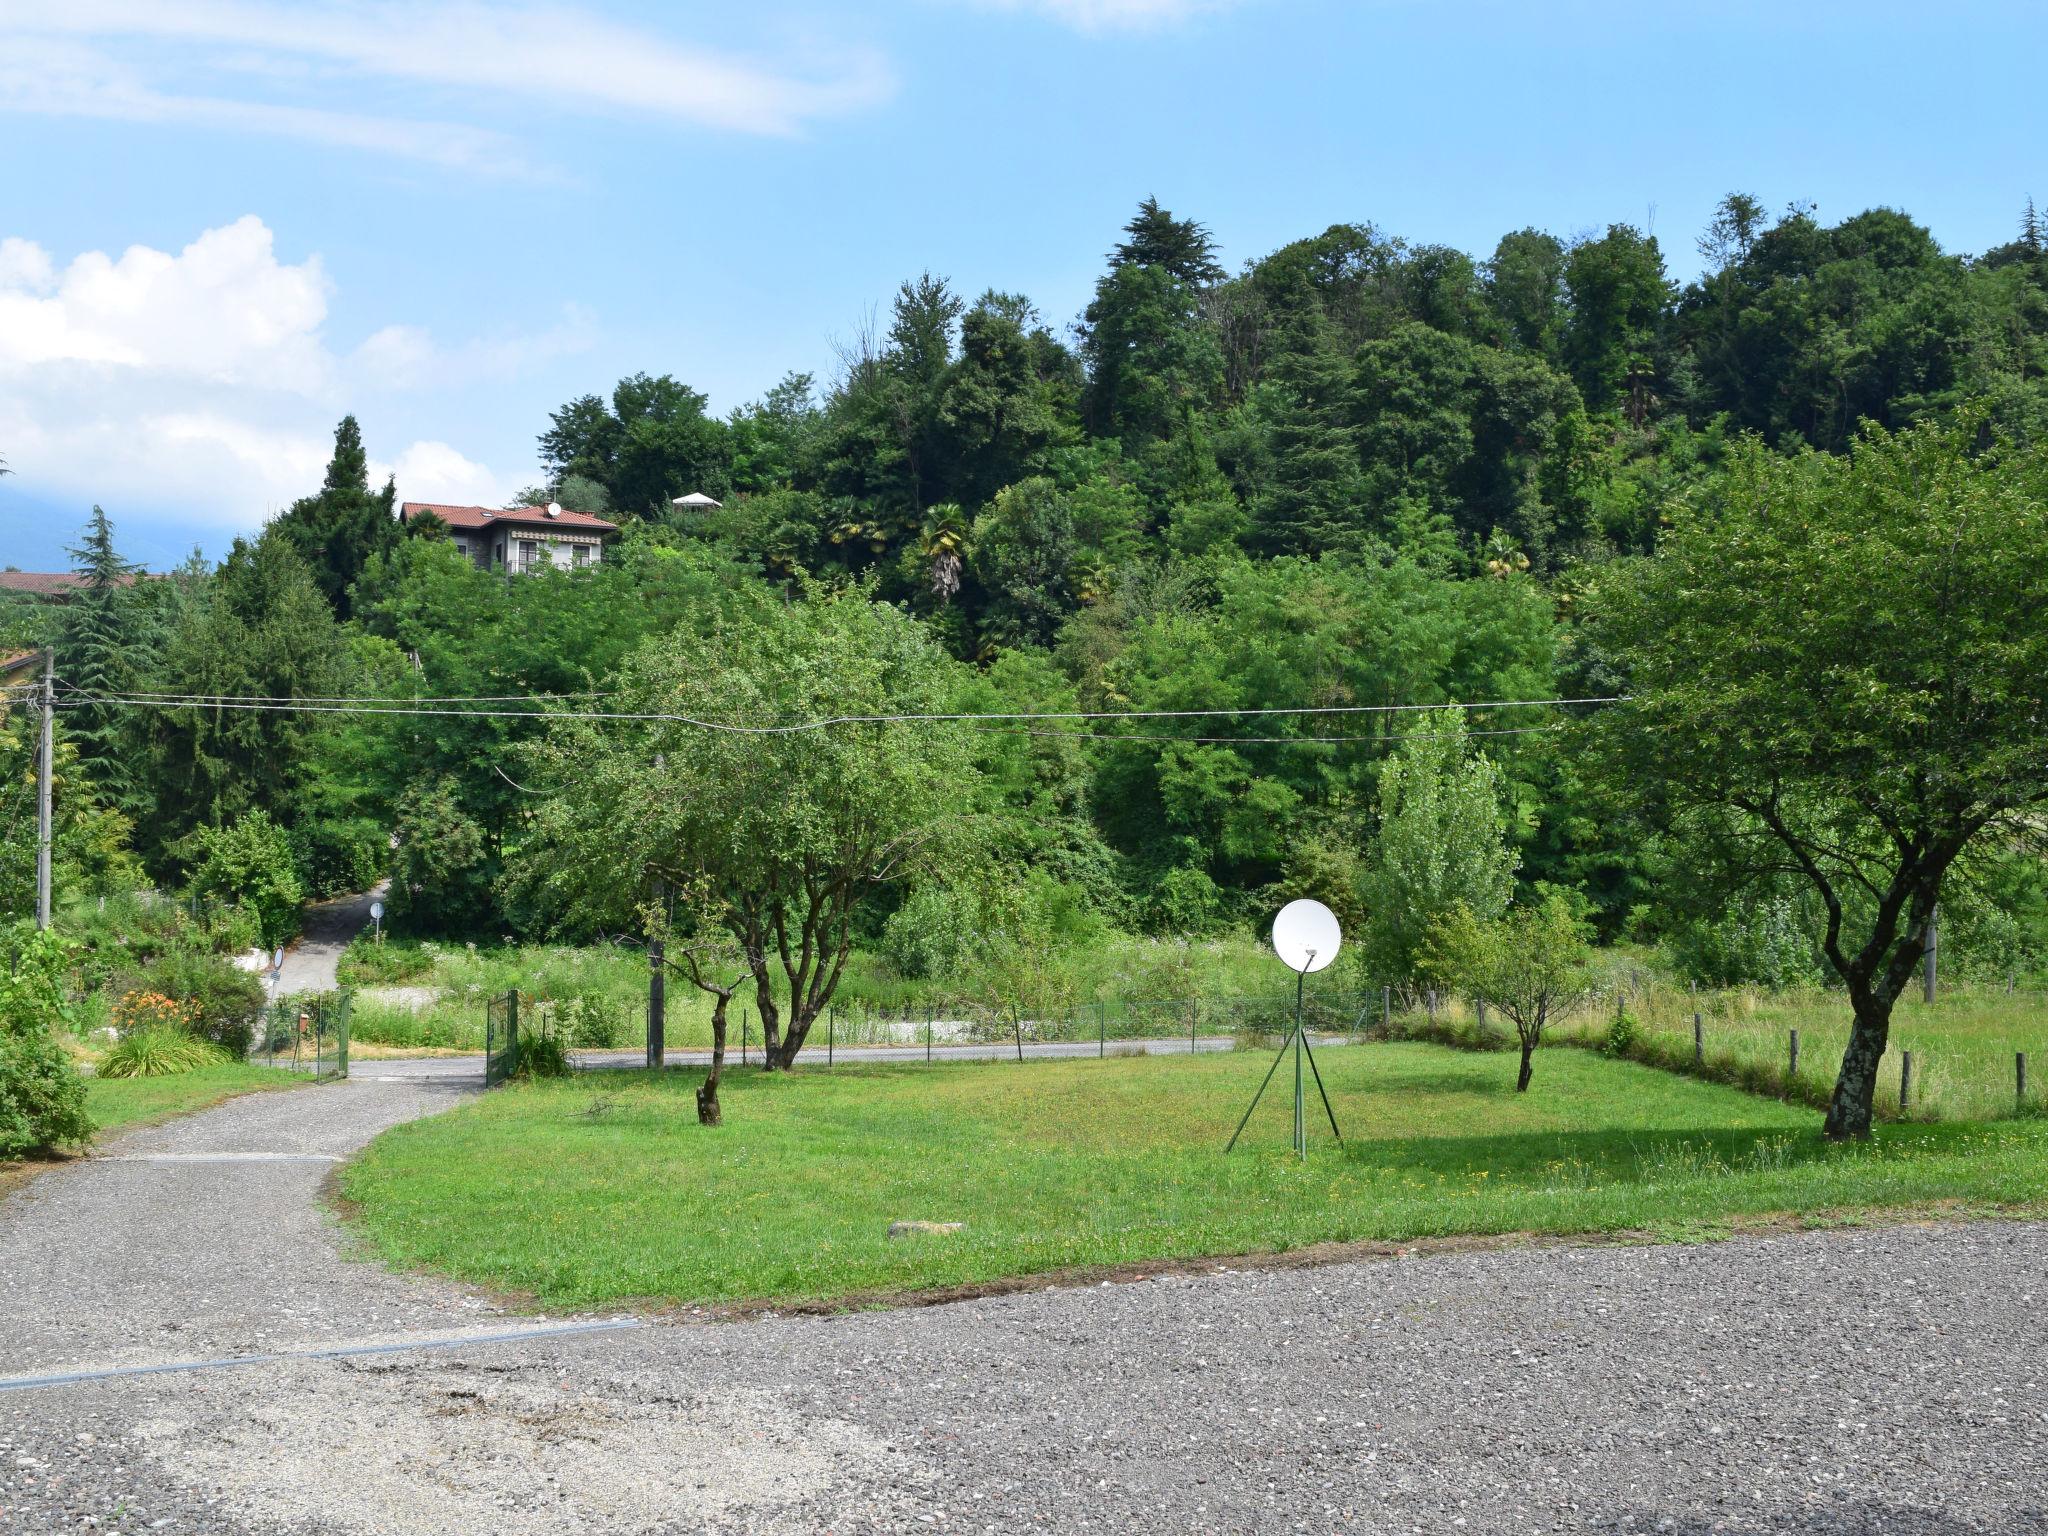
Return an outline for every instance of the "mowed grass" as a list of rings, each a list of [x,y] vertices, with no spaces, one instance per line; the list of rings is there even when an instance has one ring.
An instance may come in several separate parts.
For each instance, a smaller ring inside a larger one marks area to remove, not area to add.
[[[87,1078],[87,1094],[89,1110],[103,1133],[198,1111],[244,1093],[280,1090],[302,1085],[308,1080],[279,1070],[231,1062],[164,1077],[115,1079]]]
[[[700,1072],[600,1073],[503,1089],[466,1108],[386,1132],[341,1177],[359,1228],[388,1261],[533,1294],[543,1305],[595,1305],[637,1297],[682,1303],[807,1302],[990,1281],[1068,1268],[1287,1249],[1321,1241],[1513,1232],[1692,1231],[1763,1213],[1838,1213],[1939,1202],[2011,1207],[2042,1201],[2048,1185],[2048,1123],[1886,1126],[1868,1147],[1828,1147],[1812,1111],[1572,1049],[1542,1053],[1531,1093],[1513,1093],[1514,1058],[1410,1043],[1332,1048],[1318,1055],[1347,1141],[1340,1150],[1321,1126],[1304,1165],[1288,1154],[1292,1078],[1283,1069],[1234,1155],[1221,1150],[1270,1060],[1264,1053],[940,1066],[884,1065],[729,1077],[723,1129],[699,1128],[691,1096]],[[885,1229],[898,1218],[965,1222],[960,1234],[890,1241]]]

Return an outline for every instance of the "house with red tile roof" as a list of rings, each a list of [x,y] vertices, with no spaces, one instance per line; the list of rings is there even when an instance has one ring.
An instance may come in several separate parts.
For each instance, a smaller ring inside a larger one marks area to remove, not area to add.
[[[482,569],[529,573],[552,568],[577,569],[601,563],[604,542],[618,533],[617,525],[586,513],[566,509],[557,504],[504,509],[407,501],[400,506],[400,523],[407,524],[429,513],[445,524],[456,547]]]

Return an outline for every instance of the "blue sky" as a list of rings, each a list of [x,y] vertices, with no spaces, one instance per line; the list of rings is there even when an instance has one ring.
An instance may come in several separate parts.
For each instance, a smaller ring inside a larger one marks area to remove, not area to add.
[[[635,370],[676,373],[728,410],[795,368],[830,374],[834,346],[916,271],[1027,293],[1057,326],[1077,315],[1124,218],[1145,194],[1210,225],[1230,266],[1343,220],[1486,254],[1502,232],[1533,223],[1568,237],[1618,220],[1652,225],[1679,277],[1716,199],[1739,187],[1773,205],[1810,198],[1828,220],[1880,203],[1906,208],[1960,252],[2010,239],[2026,196],[2048,205],[2048,111],[2040,85],[2048,12],[2038,4],[1429,4],[1374,0],[879,0],[863,5],[336,3],[218,0],[0,0],[0,457],[0,563],[52,569],[94,500],[106,505],[131,553],[162,567],[199,542],[211,555],[317,481],[337,417],[357,412],[372,455],[410,497],[496,502],[536,478],[534,440],[553,406]]]

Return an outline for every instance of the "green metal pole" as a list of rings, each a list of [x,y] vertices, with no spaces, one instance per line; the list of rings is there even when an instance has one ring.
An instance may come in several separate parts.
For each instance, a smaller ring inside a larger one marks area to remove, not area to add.
[[[1304,1084],[1302,1066],[1302,999],[1306,972],[1298,972],[1294,1032],[1295,1045],[1294,1082],[1294,1147],[1298,1157],[1305,1157]]]

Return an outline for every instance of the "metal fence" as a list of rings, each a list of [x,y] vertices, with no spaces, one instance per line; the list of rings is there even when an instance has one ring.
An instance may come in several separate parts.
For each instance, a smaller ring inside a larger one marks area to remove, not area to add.
[[[336,992],[274,998],[261,1017],[258,1042],[250,1059],[275,1068],[308,1074],[316,1080],[346,1079],[349,1065],[349,1025],[354,992],[346,989]]]
[[[845,1046],[900,1045],[920,1048],[997,1044],[1094,1044],[1104,1053],[1117,1044],[1173,1043],[1196,1049],[1204,1039],[1264,1038],[1286,1033],[1293,1025],[1295,998],[1292,991],[1267,995],[1149,999],[1119,998],[1068,1004],[1054,1009],[984,1005],[880,1008],[860,1001],[836,1004],[813,1027],[808,1045]],[[1318,1034],[1359,1034],[1383,1025],[1399,1000],[1388,990],[1320,990],[1308,988],[1302,1000],[1304,1025]],[[748,1010],[741,1009],[741,1031],[751,1028]]]
[[[487,1087],[506,1081],[516,1073],[518,1064],[520,993],[514,989],[486,999],[485,1079]]]

